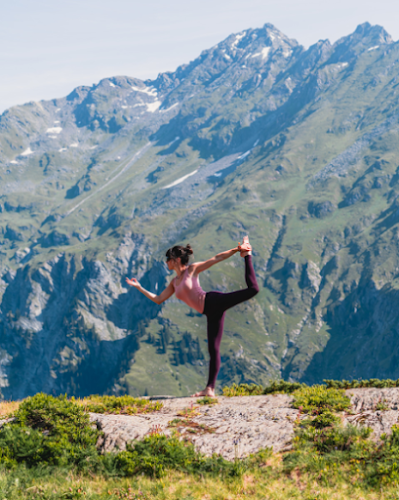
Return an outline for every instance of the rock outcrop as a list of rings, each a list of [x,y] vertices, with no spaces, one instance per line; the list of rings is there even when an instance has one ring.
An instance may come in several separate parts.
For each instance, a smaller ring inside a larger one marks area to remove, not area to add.
[[[153,432],[159,432],[170,436],[174,430],[178,430],[182,437],[191,441],[199,451],[210,457],[214,453],[222,455],[227,460],[244,457],[266,447],[272,447],[274,452],[286,451],[292,447],[292,441],[296,418],[302,419],[307,417],[292,406],[293,396],[279,394],[277,395],[228,397],[218,397],[218,403],[213,405],[200,405],[196,403],[197,398],[174,398],[162,399],[163,408],[157,412],[132,416],[91,414],[91,420],[104,433],[97,444],[102,451],[123,450],[128,442],[142,438]],[[349,424],[372,427],[372,439],[379,440],[382,433],[389,434],[393,425],[398,421],[399,388],[391,389],[353,389],[345,392],[351,397],[352,410],[342,416],[344,426]],[[386,409],[376,409],[384,406]]]

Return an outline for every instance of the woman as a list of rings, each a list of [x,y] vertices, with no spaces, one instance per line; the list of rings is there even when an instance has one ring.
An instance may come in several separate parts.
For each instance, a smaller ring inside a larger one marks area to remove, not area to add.
[[[207,386],[203,391],[193,394],[193,396],[216,396],[214,391],[217,376],[220,369],[220,345],[223,333],[224,318],[226,310],[255,296],[259,290],[251,260],[252,248],[249,242],[248,236],[243,238],[243,243],[232,249],[221,253],[206,261],[189,264],[189,256],[193,254],[190,244],[185,247],[177,246],[169,249],[166,254],[166,260],[169,270],[175,271],[177,276],[173,279],[165,290],[158,296],[144,289],[135,278],[130,279],[126,278],[127,283],[136,288],[148,298],[157,304],[161,304],[175,293],[177,298],[207,317],[207,326],[208,348],[210,356],[209,375]],[[248,288],[228,293],[223,293],[214,291],[208,292],[203,291],[199,283],[198,275],[215,264],[228,258],[238,252],[245,260],[245,278]]]

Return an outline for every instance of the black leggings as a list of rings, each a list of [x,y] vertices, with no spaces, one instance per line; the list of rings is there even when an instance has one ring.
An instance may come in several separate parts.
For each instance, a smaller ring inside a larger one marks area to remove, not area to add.
[[[255,296],[259,291],[252,263],[251,255],[248,255],[244,258],[245,262],[245,277],[247,288],[229,293],[223,293],[214,291],[206,293],[204,310],[203,314],[207,316],[207,326],[208,350],[210,355],[209,376],[207,386],[214,389],[221,362],[220,359],[220,345],[223,333],[224,321],[226,310]]]

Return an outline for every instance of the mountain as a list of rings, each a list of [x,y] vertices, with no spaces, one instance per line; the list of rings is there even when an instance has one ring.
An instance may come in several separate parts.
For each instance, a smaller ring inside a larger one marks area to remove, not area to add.
[[[322,39],[307,50],[269,24],[232,35],[185,66],[146,81],[123,76],[104,79],[91,87],[78,87],[65,98],[29,103],[6,110],[0,117],[0,385],[3,398],[21,398],[39,391],[83,395],[94,393],[166,394],[184,395],[206,383],[207,365],[206,320],[173,297],[159,307],[125,284],[125,276],[136,276],[150,291],[159,292],[170,279],[164,263],[165,250],[176,243],[191,243],[198,261],[232,247],[247,233],[254,247],[254,263],[261,289],[256,298],[228,312],[222,347],[222,367],[217,383],[247,382],[266,383],[269,379],[282,378],[313,383],[326,378],[398,378],[399,263],[397,259],[399,210],[398,124],[399,46],[382,28],[366,23],[334,44]],[[233,290],[243,286],[243,262],[237,256],[204,273],[200,280],[205,290]]]

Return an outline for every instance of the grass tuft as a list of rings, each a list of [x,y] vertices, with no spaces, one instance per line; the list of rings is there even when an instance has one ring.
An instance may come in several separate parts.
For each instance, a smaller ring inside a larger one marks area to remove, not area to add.
[[[128,395],[120,396],[104,396],[94,395],[81,399],[76,399],[72,398],[72,401],[83,407],[85,411],[89,412],[107,414],[122,414],[133,415],[139,413],[147,413],[157,411],[159,411],[163,406],[162,402],[157,401],[153,402],[146,399],[133,397]]]
[[[211,405],[216,404],[218,403],[218,399],[207,396],[204,397],[200,399],[199,400],[198,398],[196,402],[201,405]]]

